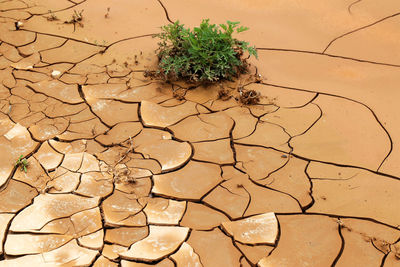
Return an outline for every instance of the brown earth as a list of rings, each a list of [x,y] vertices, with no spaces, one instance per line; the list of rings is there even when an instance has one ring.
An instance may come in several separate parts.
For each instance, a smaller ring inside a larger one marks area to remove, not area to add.
[[[0,266],[221,266],[296,266],[400,266],[400,118],[398,110],[400,75],[400,2],[396,0],[342,0],[336,1],[304,0],[300,1],[224,0],[219,1],[137,0],[108,1],[104,0],[0,0]],[[250,73],[233,82],[225,82],[217,86],[192,86],[181,82],[167,83],[146,76],[146,70],[155,69],[157,41],[151,36],[159,31],[161,26],[177,20],[193,28],[204,18],[210,18],[211,22],[239,21],[250,29],[239,37],[257,46],[260,60],[251,59]],[[26,172],[14,164],[22,156],[28,163]],[[240,96],[257,97],[257,102]]]

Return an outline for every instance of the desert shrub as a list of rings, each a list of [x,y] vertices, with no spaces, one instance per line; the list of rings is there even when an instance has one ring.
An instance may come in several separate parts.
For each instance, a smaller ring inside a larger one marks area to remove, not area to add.
[[[179,21],[162,27],[162,32],[154,36],[160,39],[158,51],[159,63],[157,73],[167,80],[175,80],[182,79],[195,82],[215,82],[224,79],[230,80],[240,74],[247,70],[248,65],[243,56],[245,52],[257,58],[257,52],[255,47],[249,46],[248,42],[238,40],[231,35],[248,30],[248,27],[239,26],[239,22],[232,22],[228,21],[224,24],[217,25],[209,23],[209,19],[206,19],[201,22],[200,26],[193,29],[185,28]]]

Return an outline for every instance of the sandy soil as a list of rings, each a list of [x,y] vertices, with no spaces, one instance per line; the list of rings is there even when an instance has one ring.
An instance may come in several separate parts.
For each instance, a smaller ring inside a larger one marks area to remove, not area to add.
[[[398,104],[400,97],[400,0],[341,0],[337,1],[305,0],[223,0],[219,1],[169,0],[0,0],[0,266],[217,266],[290,266],[400,266],[400,120]],[[239,36],[258,47],[259,60],[253,59],[250,73],[233,82],[225,82],[220,86],[233,92],[239,88],[259,91],[262,97],[259,105],[240,105],[234,98],[218,99],[219,86],[193,88],[181,82],[169,84],[145,77],[145,70],[155,68],[157,41],[151,37],[162,25],[178,20],[192,28],[204,18],[210,18],[211,22],[239,21],[251,29]],[[29,162],[26,173],[14,164],[21,155]],[[80,13],[83,20],[72,22],[72,16]]]

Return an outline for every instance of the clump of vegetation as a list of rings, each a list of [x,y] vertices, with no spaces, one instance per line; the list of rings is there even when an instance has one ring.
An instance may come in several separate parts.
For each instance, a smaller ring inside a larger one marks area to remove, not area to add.
[[[82,24],[83,16],[83,12],[84,10],[79,11],[74,10],[74,13],[72,15],[70,20],[66,21],[63,22],[66,24],[73,24],[75,29],[75,25],[80,25],[78,26],[83,27],[83,22]]]
[[[57,21],[59,20],[57,16],[50,10],[48,10],[49,12],[49,16],[45,18],[49,21]]]
[[[20,155],[20,156],[17,161],[16,160],[15,166],[20,167],[21,171],[25,171],[23,172],[27,173],[27,168],[29,164],[26,158],[23,157],[23,155]]]
[[[162,32],[154,36],[160,39],[158,52],[159,62],[157,74],[167,80],[177,80],[181,79],[194,82],[214,82],[226,79],[230,80],[238,75],[247,71],[248,64],[243,57],[245,52],[257,58],[257,52],[255,47],[249,46],[248,42],[238,40],[232,36],[235,33],[240,33],[249,29],[247,27],[239,26],[239,22],[235,22],[227,21],[227,24],[223,24],[217,25],[209,23],[209,19],[205,19],[200,25],[192,30],[184,27],[179,21],[162,27]]]

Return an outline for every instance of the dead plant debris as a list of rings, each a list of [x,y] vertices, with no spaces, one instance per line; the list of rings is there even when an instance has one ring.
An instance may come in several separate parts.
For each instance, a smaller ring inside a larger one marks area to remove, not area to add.
[[[58,21],[59,19],[51,10],[47,10],[49,11],[49,16],[46,17],[47,21]]]
[[[258,92],[252,89],[244,89],[243,87],[239,87],[238,89],[239,95],[237,101],[242,104],[245,105],[252,105],[257,104],[260,102],[261,94]]]
[[[84,10],[79,11],[79,12],[75,10],[74,11],[72,15],[70,20],[64,21],[65,24],[73,24],[75,28],[75,25],[77,25],[81,27],[84,27],[83,22],[82,24],[83,18],[83,14]]]
[[[219,89],[218,94],[218,99],[219,99],[223,101],[227,101],[228,100],[232,97],[231,94],[230,90],[222,87],[222,88]]]

